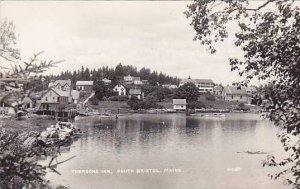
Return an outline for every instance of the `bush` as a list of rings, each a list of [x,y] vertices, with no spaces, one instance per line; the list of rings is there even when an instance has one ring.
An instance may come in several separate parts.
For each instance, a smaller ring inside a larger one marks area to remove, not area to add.
[[[159,109],[163,108],[163,106],[158,104],[154,102],[148,101],[144,101],[140,100],[130,99],[127,103],[130,107],[130,108],[134,110],[143,109],[150,109],[152,108]]]
[[[111,101],[127,101],[129,99],[128,96],[114,96],[107,98]]]
[[[191,101],[193,102],[189,102],[187,105],[187,108],[192,109],[197,109],[206,108],[206,106],[202,103],[204,102],[198,101]]]
[[[38,132],[9,132],[4,129],[0,127],[0,188],[6,189],[37,188],[52,189],[48,182],[45,178],[47,168],[55,171],[55,167],[62,162],[58,162],[54,167],[49,165],[45,166],[40,165],[38,160],[42,156],[50,156],[54,159],[59,151],[58,146],[45,147],[39,144],[37,138],[39,134]],[[67,188],[62,186],[57,187],[58,188]]]
[[[208,92],[208,93],[205,94],[205,96],[206,100],[211,101],[215,101],[215,96],[212,94]]]
[[[237,108],[235,108],[235,110],[248,111],[251,109],[248,107],[247,108],[244,102],[241,102],[239,103]]]
[[[99,99],[94,96],[94,97],[90,99],[92,105],[98,105],[99,103]]]
[[[244,102],[240,102],[238,105],[239,108],[245,108],[245,103]]]
[[[23,144],[33,135],[29,133],[24,133],[20,134],[16,133],[9,133],[4,130],[0,128],[0,188],[22,188],[25,186],[33,188],[41,188],[45,187],[46,183],[44,177],[46,173],[45,168],[38,164],[37,157],[45,153],[43,149],[38,147],[33,146],[27,146]]]
[[[145,100],[151,102],[158,102],[158,98],[152,95],[147,95],[149,96],[146,96]]]

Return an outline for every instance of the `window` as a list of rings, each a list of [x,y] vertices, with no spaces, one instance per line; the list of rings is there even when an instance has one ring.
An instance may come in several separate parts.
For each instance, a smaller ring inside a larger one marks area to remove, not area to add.
[[[57,102],[61,101],[60,100],[60,97],[57,97]]]
[[[45,101],[48,101],[48,98],[46,96]]]
[[[233,99],[233,95],[232,94],[231,99]]]
[[[240,96],[240,99],[242,99],[242,96]]]

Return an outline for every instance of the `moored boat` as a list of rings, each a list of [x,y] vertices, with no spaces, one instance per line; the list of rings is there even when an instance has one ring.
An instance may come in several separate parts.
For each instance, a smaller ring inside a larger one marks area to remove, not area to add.
[[[195,116],[206,117],[226,117],[226,115],[221,113],[193,113],[195,114],[191,114],[191,116]]]

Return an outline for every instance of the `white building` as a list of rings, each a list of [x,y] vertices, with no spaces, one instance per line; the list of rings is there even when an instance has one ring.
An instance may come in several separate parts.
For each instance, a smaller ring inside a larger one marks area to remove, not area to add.
[[[119,95],[117,96],[122,96],[126,95],[126,89],[123,85],[120,84],[116,85],[113,89],[113,91],[117,93]]]
[[[37,101],[38,106],[39,104],[39,109],[50,110],[55,110],[59,108],[63,108],[68,104],[72,102],[72,98],[70,92],[71,91],[65,91],[59,90],[52,88],[49,89],[43,94],[40,100]]]
[[[142,100],[144,96],[142,91],[140,90],[142,89],[139,89],[133,88],[129,90],[129,94],[128,95],[130,99],[133,95],[134,96],[136,97],[140,100]]]
[[[181,86],[187,83],[191,83],[195,84],[198,88],[200,93],[204,93],[208,92],[213,93],[214,86],[214,82],[210,79],[182,79],[180,82],[179,86]]]
[[[222,94],[223,88],[221,85],[218,85],[214,86],[214,91],[213,89],[214,95],[219,96],[223,95]]]
[[[69,91],[71,88],[71,80],[57,80],[55,81],[51,81],[48,86],[48,88],[51,88],[64,91]]]
[[[126,76],[124,76],[124,84],[131,85],[129,84],[142,85],[143,83],[140,78],[141,77],[134,77],[130,75]]]
[[[102,82],[106,85],[110,85],[111,84],[111,80],[110,80],[106,78],[105,78],[101,80],[103,81]]]
[[[162,86],[163,88],[174,89],[175,89],[179,87],[177,85],[169,84],[163,84]]]
[[[29,97],[27,96],[23,98],[21,104],[22,104],[22,108],[27,109],[33,109],[34,107],[34,101]]]
[[[227,101],[245,102],[248,102],[248,95],[246,89],[246,87],[229,86],[225,86],[222,93],[223,99]]]
[[[93,86],[94,82],[92,81],[77,81],[76,84],[76,89],[79,91],[91,91],[93,90]]]
[[[187,104],[186,99],[173,99],[173,109],[179,111],[186,110],[186,108]]]

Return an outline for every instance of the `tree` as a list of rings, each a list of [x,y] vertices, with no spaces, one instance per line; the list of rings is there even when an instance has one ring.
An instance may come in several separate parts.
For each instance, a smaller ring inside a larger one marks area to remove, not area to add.
[[[0,40],[0,58],[1,58],[7,61],[12,61],[20,59],[20,54],[19,49],[16,48],[16,38],[14,30],[15,30],[15,26],[14,26],[13,22],[8,22],[6,19],[2,24],[0,21],[0,35],[1,33]],[[3,69],[3,67],[1,67],[2,62],[0,59],[1,65],[0,63],[0,68]]]
[[[115,70],[114,77],[117,82],[121,81],[125,75],[123,67],[121,63],[120,63],[116,66]]]
[[[274,166],[284,166],[284,170],[272,176],[273,180],[283,176],[293,188],[300,188],[300,171],[299,167],[300,161],[300,106],[299,102],[300,98],[300,37],[300,14],[299,7],[291,0],[268,0],[260,3],[256,7],[247,0],[229,0],[225,1],[207,0],[200,0],[194,2],[188,6],[186,13],[187,18],[191,19],[191,26],[196,30],[196,35],[194,39],[207,46],[211,53],[216,53],[215,45],[229,36],[227,29],[228,24],[236,24],[237,28],[234,44],[243,51],[243,58],[232,57],[230,60],[231,70],[237,70],[240,76],[244,77],[244,81],[236,84],[242,85],[246,85],[254,78],[264,81],[269,83],[268,91],[262,91],[263,94],[268,93],[267,95],[263,95],[268,103],[262,103],[262,107],[269,111],[264,116],[282,128],[282,132],[279,136],[285,150],[289,152],[290,156],[283,160],[278,160],[272,156],[268,156],[267,160],[263,165]]]
[[[174,97],[175,98],[182,99],[186,99],[187,101],[188,102],[197,101],[200,94],[198,90],[198,89],[195,84],[188,82],[190,83],[186,83],[175,90]]]
[[[94,92],[95,90],[95,96],[96,96],[98,100],[103,100],[101,99],[105,96],[106,92],[106,88],[105,84],[101,81],[97,81],[97,83],[96,81],[93,87]]]
[[[38,161],[38,157],[49,154],[50,149],[41,148],[36,141],[29,144],[32,139],[36,139],[38,133],[19,132],[21,133],[13,132],[8,132],[4,129],[0,127],[0,188],[49,188],[47,182],[44,178],[46,171],[45,172],[46,167],[39,164]],[[49,68],[60,62],[61,61],[43,61],[38,58],[41,53],[34,54],[28,61],[22,61],[19,55],[19,50],[15,48],[16,40],[14,28],[13,24],[6,21],[4,23],[0,23],[0,61],[1,65],[0,74],[6,77],[0,78],[0,104],[4,104],[12,107],[17,110],[19,106],[10,104],[9,98],[16,102],[16,98],[24,97],[30,93],[30,91],[24,91],[17,82],[28,82],[39,78],[38,75]],[[10,69],[4,66],[5,63],[11,64]],[[59,164],[57,162],[51,169]]]

